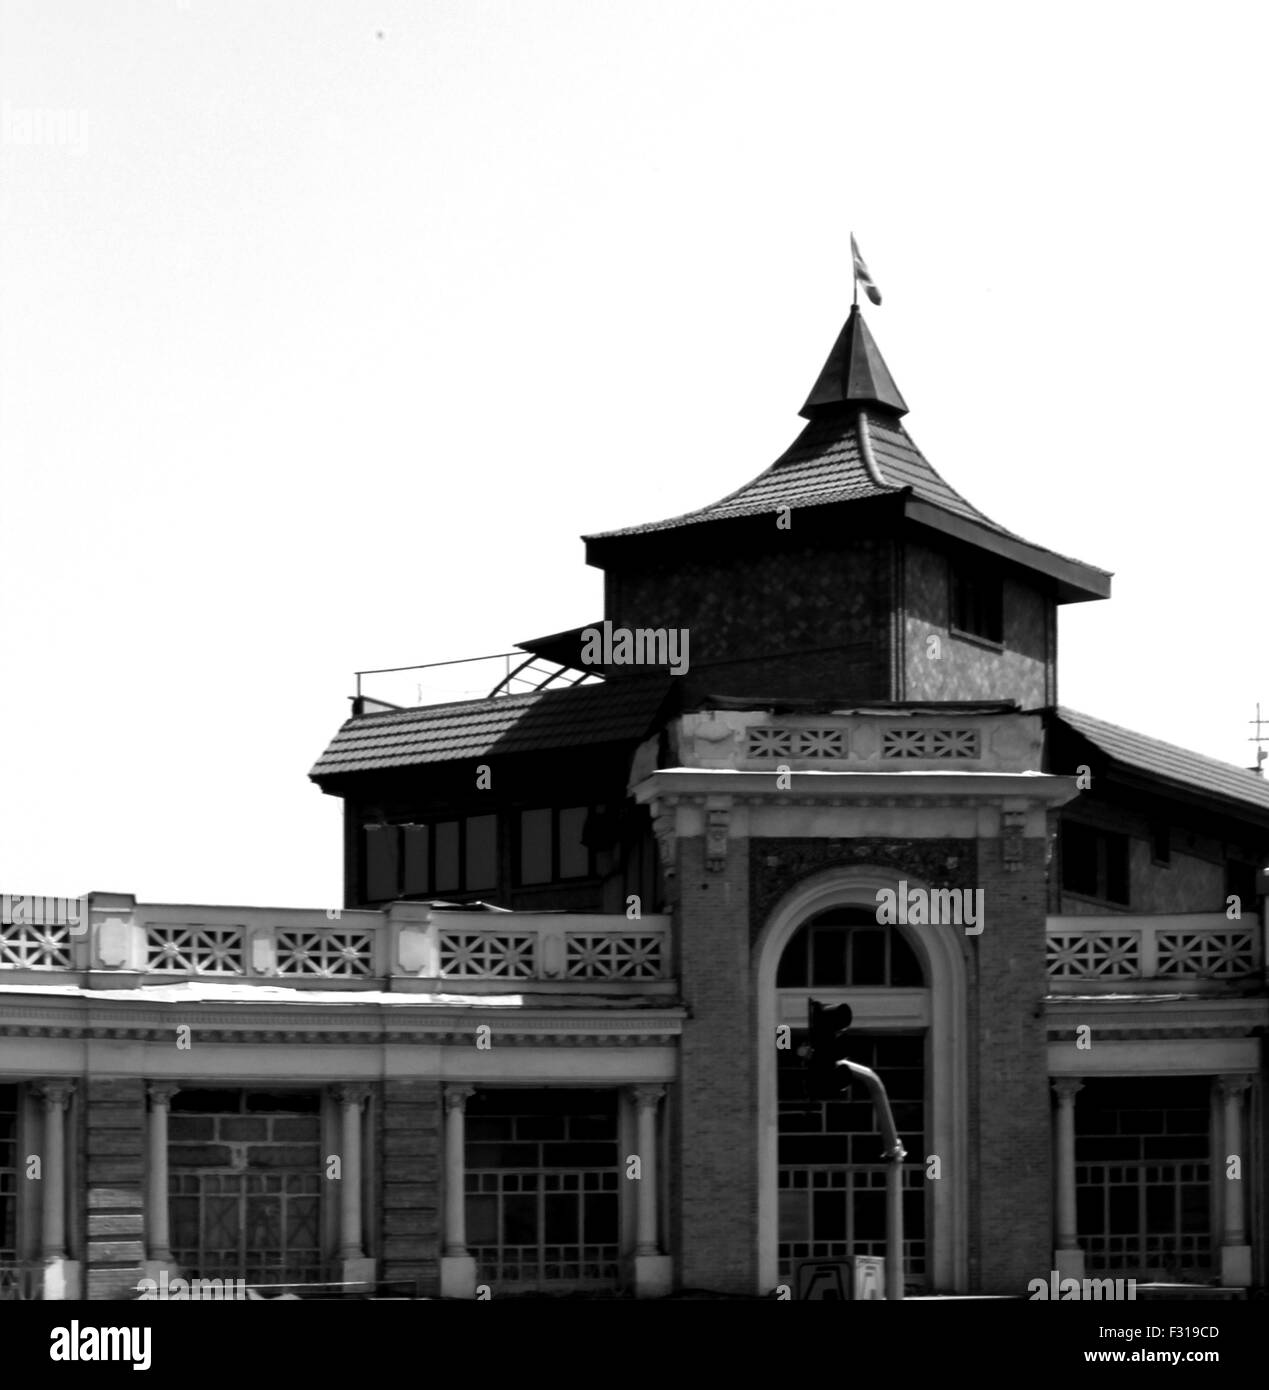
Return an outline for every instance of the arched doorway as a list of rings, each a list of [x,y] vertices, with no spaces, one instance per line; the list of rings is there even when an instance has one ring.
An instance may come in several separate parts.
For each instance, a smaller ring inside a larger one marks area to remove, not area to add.
[[[798,1259],[886,1254],[886,1164],[874,1104],[861,1084],[838,1101],[825,1102],[807,1096],[805,1067],[797,1053],[807,1031],[795,1026],[790,1049],[777,1049],[779,1279],[790,1283]],[[902,933],[878,925],[873,912],[862,906],[828,908],[803,924],[787,944],[778,964],[776,985],[780,998],[794,1007],[779,1010],[784,1023],[791,1012],[803,1013],[810,994],[829,1005],[848,999],[857,1007],[863,991],[902,989],[927,993],[920,963]],[[926,1028],[866,1030],[878,1020],[866,1016],[852,1030],[852,1058],[879,1073],[888,1091],[895,1123],[908,1152],[902,1178],[905,1282],[911,1288],[927,1285],[927,1228],[925,1078]]]
[[[778,1027],[805,1028],[808,998],[851,1003],[861,1048],[856,1059],[877,1070],[890,1089],[908,1156],[904,1182],[907,1261],[921,1283],[939,1292],[967,1291],[966,1225],[968,1178],[965,1008],[967,975],[961,934],[949,927],[880,927],[875,919],[878,890],[898,888],[896,876],[865,868],[841,868],[806,879],[778,902],[755,947],[755,964],[759,1027],[758,1090],[760,1292],[772,1290],[800,1253],[884,1253],[884,1175],[869,1102],[854,1094],[845,1103],[810,1106],[800,1097],[795,1058],[781,1045]],[[927,1176],[929,1158],[938,1157],[937,1178]]]

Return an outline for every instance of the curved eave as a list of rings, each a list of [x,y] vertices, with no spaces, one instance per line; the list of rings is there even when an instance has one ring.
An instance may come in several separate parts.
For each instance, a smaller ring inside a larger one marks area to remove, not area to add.
[[[912,494],[905,500],[905,515],[911,521],[996,555],[1054,580],[1057,603],[1083,602],[1110,597],[1112,573],[1060,555],[946,511]]]

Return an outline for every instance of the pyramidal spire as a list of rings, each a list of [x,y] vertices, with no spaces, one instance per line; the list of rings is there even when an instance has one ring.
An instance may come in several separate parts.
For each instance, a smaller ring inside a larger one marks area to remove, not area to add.
[[[859,409],[870,406],[879,407],[897,418],[907,413],[908,409],[856,304],[835,343],[808,398],[799,413],[808,420],[839,411],[843,405]]]

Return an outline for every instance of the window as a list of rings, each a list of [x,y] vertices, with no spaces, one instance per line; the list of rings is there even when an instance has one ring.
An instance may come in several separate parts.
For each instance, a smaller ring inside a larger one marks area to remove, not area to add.
[[[518,880],[521,885],[528,886],[592,877],[595,872],[594,853],[585,830],[591,815],[589,807],[537,808],[522,811],[520,817]]]
[[[497,888],[497,817],[493,814],[441,821],[431,824],[365,825],[365,854],[364,901],[378,902],[430,894],[464,893]]]
[[[1076,822],[1064,822],[1061,829],[1062,886],[1065,891],[1098,898],[1125,906],[1129,904],[1129,841],[1127,835],[1098,829]]]
[[[467,1105],[465,1197],[468,1243],[481,1279],[522,1290],[612,1286],[619,1278],[620,1192],[617,1103],[614,1091],[526,1089],[479,1090]]]
[[[950,626],[959,632],[995,643],[1003,642],[1003,587],[1001,577],[969,564],[954,565],[952,573]]]
[[[1257,884],[1257,870],[1253,863],[1230,859],[1226,864],[1225,874],[1226,882],[1225,895],[1227,899],[1231,896],[1238,896],[1241,912],[1254,912],[1256,906]]]
[[[924,986],[923,973],[910,945],[897,928],[878,926],[872,909],[838,908],[819,915],[796,933],[782,954],[777,973],[777,988],[886,986],[919,988]]]

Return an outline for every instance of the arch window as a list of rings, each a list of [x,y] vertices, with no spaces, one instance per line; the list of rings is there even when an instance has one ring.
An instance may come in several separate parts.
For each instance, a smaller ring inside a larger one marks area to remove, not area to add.
[[[900,932],[893,928],[877,925],[874,913],[863,907],[834,908],[816,916],[795,934],[782,955],[777,972],[777,988],[848,988],[870,986],[921,988],[925,983],[919,960]]]

